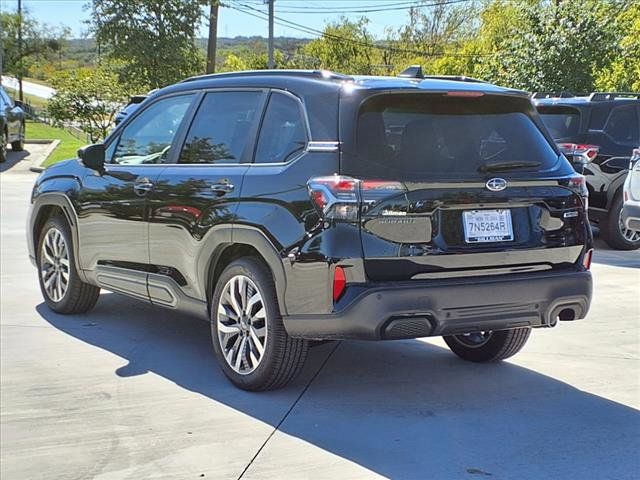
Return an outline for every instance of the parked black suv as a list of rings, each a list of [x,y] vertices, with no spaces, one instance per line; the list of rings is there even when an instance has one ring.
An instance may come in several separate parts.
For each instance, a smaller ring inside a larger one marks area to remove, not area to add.
[[[453,351],[464,359],[479,362],[505,359],[523,348],[532,327],[551,327],[559,320],[581,319],[588,313],[592,287],[590,267],[592,239],[584,205],[586,191],[583,180],[559,151],[525,93],[467,79],[354,77],[318,71],[259,71],[196,77],[154,93],[102,143],[80,150],[79,158],[50,167],[39,177],[33,190],[28,243],[47,305],[58,313],[82,313],[93,307],[102,288],[210,319],[214,351],[223,371],[240,389],[261,390],[283,386],[301,369],[311,340],[342,339],[382,340],[442,336]]]
[[[632,151],[640,145],[640,93],[595,92],[587,96],[578,96],[565,92],[550,93],[538,92],[533,97],[538,110],[548,129],[562,150],[573,163],[576,171],[585,175],[589,192],[589,219],[599,225],[603,239],[613,248],[627,250],[640,249],[640,232],[628,229],[622,220],[623,197],[622,190],[627,173]]]

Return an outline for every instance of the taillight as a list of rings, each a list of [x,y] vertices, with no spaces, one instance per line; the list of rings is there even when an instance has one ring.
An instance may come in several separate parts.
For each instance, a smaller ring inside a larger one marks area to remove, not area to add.
[[[593,253],[593,249],[590,249],[585,252],[585,254],[583,258],[583,265],[586,270],[589,270],[591,265]]]
[[[586,177],[582,175],[578,174],[574,174],[567,180],[563,183],[569,188],[581,196],[584,204],[585,212],[588,208],[588,197],[589,195],[586,183]]]
[[[333,288],[333,299],[335,303],[343,294],[346,287],[346,276],[343,267],[337,266],[334,271]]]
[[[557,145],[565,156],[571,157],[570,160],[586,164],[594,160],[598,155],[600,147],[596,145],[586,144],[565,143],[561,143]]]
[[[311,200],[324,218],[333,220],[353,222],[357,221],[361,206],[373,204],[385,198],[405,191],[403,184],[399,182],[378,180],[361,180],[346,176],[335,175],[324,177],[315,177],[310,179],[307,184]]]

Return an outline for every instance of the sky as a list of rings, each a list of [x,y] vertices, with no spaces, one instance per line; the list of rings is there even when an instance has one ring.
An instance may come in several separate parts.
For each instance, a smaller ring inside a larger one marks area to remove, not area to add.
[[[365,14],[371,20],[368,27],[375,37],[382,37],[386,27],[396,28],[406,23],[409,6],[418,2],[409,0],[275,0],[275,17],[320,31],[327,22],[338,20],[343,14],[335,12],[339,10],[369,10],[373,8],[381,8],[387,10]],[[23,7],[40,22],[55,26],[63,25],[70,28],[74,37],[85,37],[87,28],[84,24],[91,14],[85,7],[89,2],[85,0],[23,0]],[[259,12],[266,12],[267,6],[260,0],[227,0],[227,3],[236,5],[250,13],[244,13],[234,9],[222,7],[219,14],[218,37],[253,36],[268,36],[267,20],[250,15],[262,16]],[[305,37],[310,38],[318,35],[303,32],[287,26],[275,24],[274,28],[275,36]],[[0,11],[14,11],[17,7],[17,0],[0,0]],[[204,22],[200,29],[200,36],[207,37],[207,28]],[[355,19],[365,13],[346,13],[350,18]]]

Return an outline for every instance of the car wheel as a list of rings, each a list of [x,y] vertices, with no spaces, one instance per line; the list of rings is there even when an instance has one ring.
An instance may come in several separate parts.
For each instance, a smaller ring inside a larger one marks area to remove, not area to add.
[[[451,350],[462,359],[474,362],[489,362],[502,360],[511,357],[521,350],[529,338],[531,330],[529,327],[524,327],[510,330],[477,332],[475,333],[445,336],[444,339]]]
[[[5,132],[0,142],[0,163],[2,163],[6,161],[7,155],[7,146],[8,138],[6,134]]]
[[[72,244],[72,238],[68,224],[63,216],[55,216],[47,220],[41,231],[36,252],[40,286],[45,302],[50,309],[60,314],[74,314],[87,312],[96,304],[101,290],[97,287],[86,283],[81,280],[75,266]]]
[[[622,195],[617,194],[614,199],[607,218],[602,226],[601,231],[604,240],[612,248],[620,250],[634,250],[640,248],[640,231],[636,231],[626,228],[623,222],[622,218],[623,202]]]
[[[276,389],[284,386],[294,378],[301,369],[306,358],[309,344],[306,340],[292,338],[287,334],[282,321],[276,295],[275,285],[270,271],[256,258],[243,258],[232,263],[225,269],[218,280],[212,299],[211,318],[212,341],[216,358],[224,373],[234,385],[244,390],[257,391]]]
[[[24,127],[25,126],[21,127],[21,131],[19,136],[19,140],[17,140],[11,143],[12,150],[17,152],[19,151],[23,151],[24,149]]]

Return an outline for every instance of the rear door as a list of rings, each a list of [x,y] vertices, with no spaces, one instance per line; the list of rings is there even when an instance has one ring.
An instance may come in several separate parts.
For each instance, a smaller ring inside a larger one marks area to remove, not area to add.
[[[361,236],[367,276],[373,280],[422,279],[473,274],[508,273],[556,268],[573,264],[579,259],[588,236],[581,198],[576,192],[559,184],[558,178],[566,183],[580,181],[569,164],[556,150],[542,132],[530,102],[527,98],[453,92],[448,94],[410,93],[377,95],[366,100],[358,111],[354,145],[347,140],[344,146],[341,173],[361,180]]]
[[[149,293],[154,303],[171,304],[177,300],[172,297],[172,288],[167,289],[162,283],[168,278],[173,280],[187,296],[199,299],[205,299],[204,279],[198,279],[198,266],[208,261],[212,252],[206,249],[222,243],[231,242],[231,224],[235,221],[241,187],[253,150],[257,128],[264,107],[266,91],[255,90],[221,90],[208,92],[204,96],[190,125],[175,164],[168,165],[156,180],[150,200],[149,249],[152,269],[166,278],[149,275]]]

